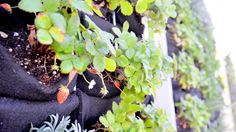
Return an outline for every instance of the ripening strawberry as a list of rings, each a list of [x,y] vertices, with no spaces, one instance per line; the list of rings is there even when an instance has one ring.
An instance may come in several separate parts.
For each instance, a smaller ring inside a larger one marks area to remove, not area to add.
[[[115,87],[119,89],[120,87],[120,82],[118,81],[114,81],[114,83]]]
[[[98,73],[97,68],[96,70],[93,66],[92,68],[88,68],[88,71],[93,74],[97,74]]]
[[[60,104],[64,103],[67,98],[68,98],[69,94],[69,89],[67,87],[63,86],[62,85],[57,94],[57,100],[59,104]]]
[[[2,7],[7,11],[12,12],[11,6],[9,4],[5,3],[4,4],[0,4],[1,8]]]

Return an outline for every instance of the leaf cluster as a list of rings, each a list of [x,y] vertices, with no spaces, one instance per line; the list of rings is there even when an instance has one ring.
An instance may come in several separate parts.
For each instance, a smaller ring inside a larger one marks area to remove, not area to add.
[[[176,103],[176,105],[180,110],[179,117],[182,118],[186,119],[189,123],[191,128],[194,128],[195,131],[200,132],[201,132],[201,129],[206,129],[210,119],[210,113],[209,113],[205,104],[204,101],[203,101],[196,96],[193,96],[189,94],[188,94],[184,97],[186,98],[181,98],[181,102]]]

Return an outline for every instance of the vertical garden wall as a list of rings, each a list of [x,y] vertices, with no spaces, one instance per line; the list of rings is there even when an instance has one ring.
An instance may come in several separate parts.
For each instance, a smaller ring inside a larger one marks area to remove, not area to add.
[[[214,104],[216,97],[220,97],[221,84],[217,72],[219,65],[215,57],[214,41],[211,30],[207,26],[203,18],[196,8],[195,1],[169,0],[138,0],[134,1],[122,0],[39,0],[21,0],[12,2],[0,0],[0,17],[5,19],[1,22],[0,57],[1,66],[0,71],[0,131],[26,131],[30,129],[36,131],[72,131],[84,129],[90,129],[108,131],[162,131],[167,132],[176,130],[168,120],[168,116],[162,108],[153,106],[153,96],[159,96],[158,88],[162,87],[162,92],[166,92],[161,85],[168,75],[173,75],[172,84],[176,111],[177,131],[203,131],[215,128],[219,114],[218,108],[210,109],[210,104]],[[166,32],[169,56],[163,53],[161,41],[157,44],[155,40],[156,34],[162,34]],[[144,27],[149,30],[144,38]],[[154,100],[158,102],[166,100]],[[52,121],[44,123],[48,119]],[[65,118],[61,116],[71,116]],[[59,114],[53,116],[50,114]]]

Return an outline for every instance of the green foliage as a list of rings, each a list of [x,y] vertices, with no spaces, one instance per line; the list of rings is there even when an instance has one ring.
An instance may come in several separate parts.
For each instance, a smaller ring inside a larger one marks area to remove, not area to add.
[[[118,28],[113,28],[114,33],[118,36],[116,38],[111,34],[101,30],[89,17],[85,16],[85,20],[88,24],[88,27],[84,27],[80,22],[79,13],[80,11],[92,15],[94,11],[101,18],[102,14],[98,7],[95,6],[92,0],[72,0],[68,1],[58,0],[38,0],[34,4],[34,8],[30,9],[31,3],[26,0],[21,0],[19,5],[21,9],[31,12],[39,12],[35,21],[37,29],[37,39],[43,44],[48,44],[55,54],[55,60],[60,60],[60,71],[65,74],[69,73],[75,68],[81,75],[88,67],[94,67],[103,81],[101,72],[105,70],[112,72],[119,68],[124,76],[124,81],[128,84],[124,88],[121,97],[122,99],[120,103],[113,105],[113,112],[109,111],[106,115],[99,119],[108,130],[137,131],[173,131],[167,124],[166,116],[162,110],[154,110],[152,106],[144,106],[140,104],[145,100],[145,96],[155,92],[156,88],[160,87],[162,80],[162,75],[165,75],[170,72],[171,59],[164,56],[163,55],[160,48],[152,38],[152,37],[146,39],[138,40],[137,36],[132,32],[128,32],[129,26],[129,22],[124,22],[122,31]],[[130,2],[126,0],[107,0],[110,11],[119,8],[124,15],[131,15],[135,7],[136,12],[141,13],[147,18],[152,33],[157,32],[166,28],[166,24],[168,16],[175,16],[174,11],[175,8],[172,4],[172,0],[168,1],[168,2],[156,0],[139,0],[136,2]],[[134,113],[141,111],[145,119],[137,118]],[[100,92],[104,94],[104,97],[108,92],[105,85],[105,83]],[[57,68],[57,63],[52,66]],[[66,9],[70,9],[70,14]]]
[[[201,17],[193,13],[191,6],[191,0],[181,1],[182,0],[177,0],[173,2],[176,7],[177,15],[175,21],[175,25],[171,28],[177,33],[177,38],[181,42],[177,42],[182,48],[186,55],[181,54],[177,57],[175,65],[176,71],[176,78],[179,80],[183,87],[188,87],[192,86],[201,90],[205,97],[211,98],[216,94],[216,90],[220,87],[220,81],[216,74],[219,67],[219,63],[215,57],[215,52],[214,41],[211,34],[203,24],[201,21]]]
[[[150,105],[144,106],[146,105],[139,105],[122,102],[119,106],[114,101],[113,106],[113,115],[111,111],[107,111],[106,115],[99,118],[100,122],[104,124],[104,126],[108,128],[112,131],[122,131],[143,132],[156,131],[165,132],[173,132],[174,130],[167,119],[167,116],[165,112],[161,109],[156,109],[152,106]],[[135,112],[136,111],[141,111],[142,114],[137,118],[134,116]],[[128,112],[130,116],[126,116],[124,115]],[[141,118],[145,118],[144,120]]]
[[[179,0],[175,0],[174,4],[176,7],[177,16],[173,27],[170,27],[175,34],[175,39],[178,46],[180,46],[182,51],[177,57],[175,56],[174,60],[175,78],[179,81],[183,88],[188,87],[198,88],[203,95],[206,102],[213,102],[221,98],[220,91],[221,87],[221,82],[217,74],[219,67],[219,63],[216,59],[214,41],[211,30],[208,29],[202,21],[206,18],[201,18],[197,13],[193,11],[191,0],[184,0],[186,1]],[[208,108],[202,103],[205,103],[196,97],[192,97],[189,95],[187,95],[186,99],[177,104],[181,110],[180,117],[188,120],[191,127],[195,128],[196,131],[201,131],[200,128],[205,128],[209,120],[209,114],[207,111],[208,109],[212,113],[218,109],[211,109],[216,106],[207,104]],[[200,117],[202,119],[197,119]]]
[[[180,52],[178,57],[177,58],[174,54],[174,58],[176,59],[174,64],[175,66],[175,70],[177,70],[173,73],[175,73],[175,79],[179,80],[180,83],[183,89],[190,89],[191,87],[195,88],[199,88],[200,86],[201,80],[201,76],[202,78],[200,70],[196,67],[194,61],[192,57],[190,56],[185,52]]]
[[[210,118],[210,114],[207,110],[207,108],[204,102],[196,96],[192,96],[189,94],[187,94],[185,98],[186,99],[181,98],[181,102],[176,103],[176,105],[180,110],[180,112],[178,116],[187,120],[188,121],[191,128],[194,128],[195,131],[200,132],[201,132],[201,129],[206,129],[207,125],[209,122]]]
[[[148,27],[150,27],[149,35],[152,37],[153,37],[154,33],[163,33],[165,31],[166,27],[167,19],[170,17],[176,17],[176,13],[175,9],[176,9],[175,5],[173,4],[174,0],[167,0],[169,1],[163,0],[154,0],[154,2],[149,5],[149,10],[146,12],[145,12],[148,18],[150,18],[150,20],[148,22]],[[141,1],[145,1],[143,0],[138,0]]]

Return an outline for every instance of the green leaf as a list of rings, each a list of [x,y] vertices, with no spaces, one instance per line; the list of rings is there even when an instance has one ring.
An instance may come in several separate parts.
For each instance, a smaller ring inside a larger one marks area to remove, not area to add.
[[[85,47],[88,52],[92,55],[96,55],[97,53],[97,51],[96,50],[93,42],[88,40],[86,43]]]
[[[68,21],[68,25],[67,28],[66,33],[71,36],[76,34],[78,30],[79,26],[79,19],[78,15],[74,14],[73,13]]]
[[[112,55],[116,56],[116,49],[115,48],[110,41],[109,39],[108,41],[106,41],[108,47]]]
[[[45,13],[39,13],[36,18],[35,20],[35,24],[37,28],[49,29],[52,25],[52,23],[49,16]]]
[[[82,34],[83,38],[87,41],[90,41],[92,39],[90,33],[87,31],[83,31]]]
[[[125,55],[126,53],[126,56],[130,59],[134,56],[135,52],[136,51],[132,48],[133,49],[129,48],[131,49],[126,50]]]
[[[26,11],[27,12],[33,13],[40,12],[44,10],[44,8],[42,4],[41,0],[34,0],[32,3],[32,0],[20,0],[19,5],[18,3],[18,7],[22,10]]]
[[[120,4],[121,8],[121,12],[125,15],[127,16],[132,14],[133,12],[133,8],[130,2],[126,1],[122,1]]]
[[[99,120],[105,127],[109,127],[109,123],[105,117],[101,116],[100,115]]]
[[[76,41],[77,45],[76,43],[76,52],[78,55],[82,55],[85,51],[86,50],[85,47],[84,43],[80,42],[81,41]]]
[[[116,102],[113,102],[112,105],[112,109],[113,111],[119,108],[118,107],[118,106]]]
[[[83,69],[83,65],[84,67],[83,61],[80,61],[82,60],[78,57],[76,57],[72,60],[74,68],[79,71],[82,71]]]
[[[106,115],[107,119],[109,123],[110,124],[116,123],[115,122],[114,116],[110,110],[109,110]]]
[[[60,1],[58,0],[42,0],[44,7],[47,12],[54,12],[58,11],[58,9],[60,5]]]
[[[93,11],[92,10],[86,2],[81,0],[72,0],[71,3],[71,5],[80,11],[81,11],[90,15],[93,15]]]
[[[60,43],[62,43],[63,42],[65,38],[65,34],[60,28],[56,27],[51,27],[49,30],[49,32],[53,38],[55,40]]]
[[[68,60],[73,58],[74,57],[70,54],[68,54],[56,52],[56,55],[55,55],[57,59],[62,60]]]
[[[56,51],[57,52],[62,52],[63,50],[63,45],[62,44],[55,41],[52,41],[54,42],[50,45],[52,49]]]
[[[141,106],[134,104],[129,104],[128,109],[127,111],[132,112],[134,112],[142,110],[142,106]]]
[[[82,55],[84,56],[80,56],[80,60],[82,64],[83,62],[83,66],[80,72],[82,73],[83,72],[87,69],[87,67],[91,62],[91,57],[86,55]]]
[[[120,1],[118,0],[107,0],[107,1],[109,4],[109,9],[111,10],[115,10],[118,6]]]
[[[95,45],[95,49],[100,53],[104,55],[108,54],[109,52],[109,48],[107,44],[104,40],[100,39],[97,41],[96,41]]]
[[[100,17],[103,17],[103,15],[99,8],[98,6],[97,8],[97,6],[93,4],[93,1],[90,6],[95,13]]]
[[[59,13],[49,13],[49,17],[50,17],[53,24],[55,26],[59,28],[64,32],[66,31],[66,24],[67,26],[66,22],[65,17]]]
[[[140,13],[141,14],[145,12],[148,8],[148,2],[147,4],[146,0],[138,0],[138,1],[135,7],[136,12]]]
[[[37,37],[38,41],[42,44],[48,45],[52,44],[53,41],[52,38],[47,30],[42,29],[38,29],[37,32]]]
[[[124,72],[127,77],[131,77],[135,72],[135,68],[131,66],[127,66],[127,68],[126,66]]]
[[[123,24],[123,31],[128,31],[129,27],[129,25],[128,21],[125,21]]]
[[[116,62],[112,59],[105,57],[105,68],[107,71],[114,72],[116,69]]]
[[[117,36],[120,36],[121,34],[121,32],[119,28],[115,27],[113,27],[112,30]]]
[[[129,60],[123,55],[122,55],[118,57],[116,61],[117,61],[117,65],[123,67],[127,66],[129,64]]]
[[[72,53],[74,50],[75,40],[74,39],[76,38],[72,37],[69,37],[71,36],[66,35],[63,42],[59,44],[63,45],[62,46],[63,51],[64,53],[68,53],[72,54]]]
[[[71,60],[65,60],[63,61],[62,61],[60,65],[60,69],[63,74],[67,74],[73,70],[73,64]]]
[[[105,57],[99,54],[95,55],[95,56],[93,60],[93,65],[98,71],[102,72],[105,68]]]

